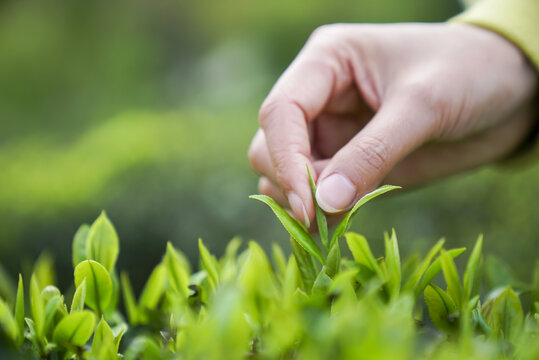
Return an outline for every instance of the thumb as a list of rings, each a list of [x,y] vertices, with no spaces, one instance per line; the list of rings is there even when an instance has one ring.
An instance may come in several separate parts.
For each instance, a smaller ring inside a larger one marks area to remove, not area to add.
[[[434,116],[429,116],[430,111],[422,109],[411,111],[419,108],[402,98],[384,104],[371,121],[342,148],[335,154],[319,177],[316,195],[317,202],[326,213],[338,213],[348,209],[362,196],[377,187],[388,172],[405,156],[433,135]]]

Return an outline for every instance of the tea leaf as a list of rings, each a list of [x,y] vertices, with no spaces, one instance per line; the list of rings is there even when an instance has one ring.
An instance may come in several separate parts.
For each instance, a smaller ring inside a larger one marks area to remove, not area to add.
[[[17,327],[17,342],[19,346],[23,343],[24,339],[24,316],[25,312],[24,303],[24,289],[22,276],[23,275],[19,274],[19,279],[17,288],[17,292],[15,306],[15,319]]]
[[[274,200],[267,196],[263,195],[251,195],[250,198],[258,200],[269,206],[286,229],[295,240],[307,251],[318,259],[322,265],[324,261],[321,251],[302,225],[278,205]]]
[[[319,273],[313,285],[312,292],[314,294],[325,294],[331,283],[331,279],[326,273],[324,267]]]
[[[40,339],[42,338],[44,327],[44,306],[43,301],[41,297],[40,290],[37,281],[36,275],[34,273],[31,278],[30,285],[30,299],[31,311],[35,329],[37,338]]]
[[[139,336],[132,341],[129,346],[125,354],[124,359],[127,360],[145,359],[154,360],[161,359],[162,357],[160,348],[158,344],[152,339],[146,336]]]
[[[427,270],[432,260],[441,249],[445,241],[444,239],[441,239],[430,249],[427,255],[421,263],[412,273],[406,282],[402,289],[403,292],[408,292],[419,287],[421,278]],[[423,291],[424,287],[433,279],[431,279],[423,286],[419,292],[419,294]],[[419,297],[416,289],[416,298]]]
[[[286,272],[287,266],[287,262],[283,252],[281,248],[276,242],[272,243],[272,258],[274,266],[275,266],[276,272],[281,281],[284,277]]]
[[[401,280],[401,267],[399,249],[395,231],[393,228],[391,238],[385,240],[385,262],[387,267],[388,275],[388,286],[390,290],[390,293],[393,298],[397,297],[399,293]]]
[[[473,293],[474,285],[474,281],[476,280],[478,273],[479,264],[481,257],[482,245],[484,236],[480,235],[473,249],[467,264],[463,279],[464,295],[464,299],[469,299]]]
[[[124,304],[129,322],[129,323],[133,325],[137,323],[137,309],[135,299],[129,278],[127,272],[123,271],[121,274],[122,293],[124,301]]]
[[[345,216],[343,220],[340,222],[332,236],[330,244],[330,249],[334,243],[338,241],[348,230],[351,224],[352,218],[359,208],[366,203],[374,198],[383,194],[390,191],[402,188],[399,186],[387,185],[383,185],[375,190],[363,196]]]
[[[487,322],[492,327],[494,335],[501,336],[508,340],[513,340],[521,330],[521,326],[523,321],[523,312],[520,300],[515,292],[508,285],[495,299],[492,304],[490,311],[487,312]]]
[[[440,257],[441,259],[441,264],[444,275],[447,285],[447,292],[450,297],[456,302],[457,308],[462,309],[462,295],[463,291],[457,271],[452,257],[442,248]]]
[[[54,318],[60,308],[63,304],[63,296],[59,295],[53,295],[47,302],[45,308],[44,315],[45,313],[44,320],[44,333],[49,335],[52,328],[52,326],[55,319]]]
[[[420,283],[415,290],[415,297],[418,298],[421,294],[425,288],[436,276],[442,269],[440,256],[428,267]],[[465,248],[458,248],[456,249],[452,249],[446,252],[453,259],[455,258],[466,250]]]
[[[180,256],[177,251],[169,241],[167,244],[167,248],[164,260],[166,271],[169,282],[174,290],[182,296],[182,297],[187,298],[189,294],[188,291],[189,280],[189,276]]]
[[[311,259],[311,255],[302,247],[291,236],[291,245],[293,254],[296,260],[297,265],[306,291],[312,288],[315,280],[316,272],[313,262]]]
[[[86,244],[86,253],[87,259],[94,260],[103,265],[108,272],[112,272],[116,262],[119,252],[119,243],[118,236],[114,227],[108,218],[104,210],[101,214],[91,226],[88,233]]]
[[[155,309],[165,290],[165,285],[167,274],[164,264],[159,264],[154,268],[143,289],[140,296],[139,301],[139,308],[144,309]]]
[[[306,164],[310,184],[311,188],[313,202],[315,209],[316,219],[320,237],[322,243],[327,252],[329,250],[328,235],[328,228],[326,216],[318,204],[316,198],[316,187],[309,168]]]
[[[49,285],[52,285],[56,283],[56,276],[54,268],[54,261],[51,255],[47,252],[43,252],[38,258],[35,263],[33,269],[33,273],[36,277],[36,280],[39,287],[40,291]]]
[[[339,272],[340,268],[341,255],[340,252],[340,247],[338,242],[336,242],[333,246],[329,252],[326,262],[325,269],[326,274],[331,278],[332,278]]]
[[[283,280],[282,293],[283,291],[283,302],[287,304],[292,300],[296,289],[302,286],[301,281],[301,276],[294,256],[291,256],[288,261]]]
[[[83,310],[86,296],[86,279],[84,279],[81,284],[77,287],[75,292],[73,298],[70,310],[71,313]]]
[[[74,272],[75,284],[78,288],[86,278],[86,292],[85,303],[99,314],[101,314],[107,307],[110,302],[112,295],[112,281],[108,272],[104,266],[93,260],[85,260],[77,265]]]
[[[424,294],[424,298],[429,314],[429,316],[435,326],[441,330],[449,330],[454,326],[449,319],[450,315],[458,311],[453,299],[441,289],[435,285],[429,284],[425,289]]]
[[[219,274],[216,266],[216,262],[215,258],[211,255],[203,243],[202,239],[199,237],[198,244],[199,250],[201,262],[202,262],[202,266],[208,274],[210,283],[210,285],[214,291],[219,283]]]
[[[80,347],[84,346],[91,336],[93,332],[95,323],[95,315],[90,311],[85,310],[73,313],[66,316],[60,321],[54,330],[53,337],[54,342],[66,346],[76,346]]]
[[[102,316],[95,331],[92,343],[92,353],[100,359],[106,359],[115,358],[116,353],[115,346],[115,339],[112,331],[109,325]],[[100,350],[107,347],[111,347],[112,352],[112,356],[110,356],[110,351],[105,351],[102,355]]]
[[[372,253],[368,243],[365,237],[359,234],[355,233],[348,233],[345,235],[348,246],[351,251],[354,258],[356,262],[361,264],[365,266],[377,274],[377,275],[382,282],[385,282],[386,278],[379,265]]]
[[[10,310],[8,305],[0,297],[0,325],[6,333],[14,342],[18,341],[18,326],[16,320]]]
[[[82,224],[78,229],[74,236],[72,246],[72,257],[73,267],[74,267],[84,260],[87,260],[87,256],[86,247],[88,235],[91,227],[87,224]]]

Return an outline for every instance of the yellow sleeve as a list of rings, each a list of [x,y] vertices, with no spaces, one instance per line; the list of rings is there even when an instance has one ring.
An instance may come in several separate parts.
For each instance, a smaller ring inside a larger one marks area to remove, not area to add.
[[[539,0],[465,0],[462,1],[467,8],[464,12],[449,20],[451,21],[472,24],[497,32],[519,47],[539,72]],[[502,167],[519,167],[539,158],[539,118],[536,125],[525,142],[507,159],[501,163]],[[539,115],[539,103],[537,107]]]
[[[471,3],[467,10],[453,18],[451,21],[468,23],[487,28],[500,34],[516,44],[527,56],[537,69],[539,69],[539,0],[480,0],[478,1],[468,1],[465,3]]]

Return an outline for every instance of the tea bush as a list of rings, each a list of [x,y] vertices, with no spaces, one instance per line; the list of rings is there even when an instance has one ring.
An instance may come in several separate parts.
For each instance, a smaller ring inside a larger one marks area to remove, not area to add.
[[[272,247],[271,261],[259,245],[251,240],[243,251],[238,237],[230,241],[223,256],[217,260],[199,239],[199,270],[193,270],[183,253],[169,243],[161,262],[152,271],[140,295],[135,297],[128,274],[115,270],[120,247],[116,230],[103,212],[92,225],[82,225],[74,236],[72,250],[74,273],[74,287],[63,294],[53,283],[54,275],[50,260],[43,258],[35,265],[30,280],[19,276],[18,286],[0,299],[0,325],[5,357],[52,359],[383,359],[494,359],[498,358],[539,359],[539,265],[535,271],[533,283],[495,288],[481,296],[480,289],[482,274],[482,236],[478,239],[468,258],[463,276],[459,275],[453,259],[465,252],[464,248],[446,250],[442,239],[422,258],[414,257],[401,261],[396,233],[385,234],[385,256],[376,258],[373,254],[365,237],[348,231],[353,215],[366,201],[398,187],[386,185],[364,196],[346,215],[330,237],[324,214],[315,203],[320,242],[315,241],[305,228],[267,196],[255,195],[251,197],[268,205],[290,234],[293,254],[287,257],[277,244]],[[444,290],[432,282],[438,273],[443,273],[446,286]],[[343,239],[353,257],[340,256]],[[531,299],[531,308],[523,310],[521,296]],[[492,272],[503,277],[503,268],[493,267]],[[120,312],[120,293],[123,300],[124,313]],[[423,314],[423,302],[429,315]]]

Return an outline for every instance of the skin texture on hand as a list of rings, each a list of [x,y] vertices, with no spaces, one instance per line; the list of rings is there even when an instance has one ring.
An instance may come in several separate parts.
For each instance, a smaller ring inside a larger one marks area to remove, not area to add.
[[[328,213],[337,213],[347,210],[363,195],[383,183],[411,187],[506,157],[522,142],[536,121],[533,104],[538,82],[536,72],[518,48],[496,33],[472,25],[444,24],[339,24],[323,26],[314,32],[296,58],[279,79],[261,106],[259,117],[260,127],[250,146],[249,157],[253,169],[260,174],[259,191],[272,197],[283,206],[288,206],[297,218],[307,224],[314,219],[314,209],[305,164],[309,166],[318,186],[316,197],[322,209]]]

